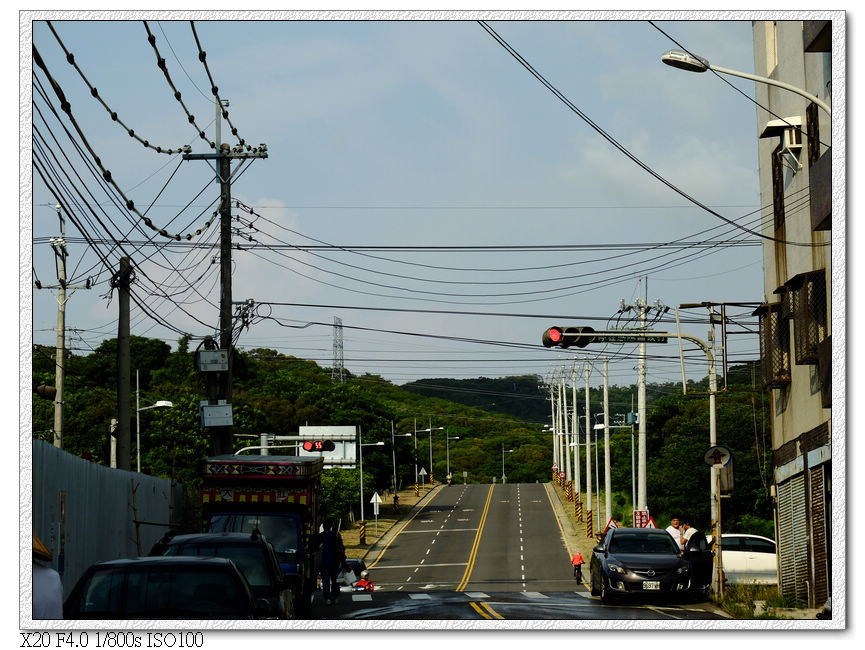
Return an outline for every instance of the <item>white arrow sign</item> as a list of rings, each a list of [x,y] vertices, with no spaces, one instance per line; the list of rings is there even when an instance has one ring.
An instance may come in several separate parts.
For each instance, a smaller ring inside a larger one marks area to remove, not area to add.
[[[422,476],[426,476],[427,475],[427,471],[422,467],[418,473],[418,475]]]
[[[383,502],[380,496],[376,491],[370,501],[370,503],[371,503],[375,504]]]

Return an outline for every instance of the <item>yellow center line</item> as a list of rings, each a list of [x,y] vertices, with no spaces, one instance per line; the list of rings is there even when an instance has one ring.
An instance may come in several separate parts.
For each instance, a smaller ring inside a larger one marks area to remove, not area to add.
[[[505,618],[493,610],[490,606],[483,602],[479,603],[472,601],[468,604],[483,618],[488,619],[503,619]]]
[[[492,497],[493,490],[495,483],[490,487],[483,511],[479,523],[476,536],[471,550],[467,567],[463,577],[461,581],[454,591],[458,592],[463,590],[466,586],[475,562],[485,521],[489,508]]]

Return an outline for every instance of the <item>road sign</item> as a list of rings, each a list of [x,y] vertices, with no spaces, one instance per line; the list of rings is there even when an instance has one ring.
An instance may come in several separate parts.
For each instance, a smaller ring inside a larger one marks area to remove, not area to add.
[[[565,472],[560,472],[559,475],[560,478],[565,478],[566,474]]]
[[[611,528],[617,528],[619,527],[615,520],[611,517],[608,523],[603,532],[605,533]]]
[[[418,471],[419,476],[425,476],[427,475],[427,471],[422,467],[419,472]]]
[[[643,528],[647,527],[650,518],[648,510],[635,510],[633,513],[633,524],[635,528]]]
[[[704,455],[703,460],[711,467],[725,467],[733,457],[729,449],[723,446],[713,446],[708,449]]]
[[[626,343],[668,343],[668,336],[664,335],[656,335],[648,334],[644,335],[634,334],[608,334],[601,332],[595,332],[595,342]]]
[[[377,517],[379,513],[379,505],[382,501],[380,496],[376,491],[370,501],[373,505],[374,515]],[[377,527],[377,520],[376,525]]]
[[[654,521],[653,517],[650,516],[647,525],[644,527],[649,528],[657,528],[657,527]]]

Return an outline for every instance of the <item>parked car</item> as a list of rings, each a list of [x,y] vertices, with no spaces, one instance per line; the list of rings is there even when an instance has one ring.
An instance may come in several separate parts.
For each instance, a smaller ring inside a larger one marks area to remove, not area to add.
[[[670,535],[664,530],[649,528],[610,528],[601,543],[594,547],[590,563],[590,585],[592,595],[600,595],[602,603],[608,604],[616,597],[640,596],[655,597],[687,594],[691,583],[691,565]]]
[[[778,584],[778,567],[775,541],[765,537],[757,535],[738,533],[722,533],[722,562],[725,579],[727,584],[754,584],[773,585]]]
[[[154,546],[150,553],[151,556],[191,556],[220,557],[232,560],[244,575],[256,599],[268,601],[268,611],[265,617],[283,619],[295,619],[294,600],[290,585],[283,573],[274,547],[267,538],[256,532],[251,533],[221,533],[189,534],[173,536],[167,535]]]
[[[64,604],[64,619],[96,619],[107,620],[130,619],[158,620],[171,619],[253,619],[262,617],[268,608],[264,602],[256,603],[251,589],[243,575],[232,561],[224,558],[176,557],[143,557],[102,562],[92,565],[77,582]]]

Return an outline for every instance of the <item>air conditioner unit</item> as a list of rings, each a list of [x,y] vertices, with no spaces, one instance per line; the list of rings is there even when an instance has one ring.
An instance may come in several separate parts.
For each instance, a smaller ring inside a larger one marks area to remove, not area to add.
[[[781,146],[778,152],[782,162],[796,173],[803,168],[800,158],[802,151],[802,116],[791,116],[786,118],[769,121],[760,133],[760,138],[779,137]]]

